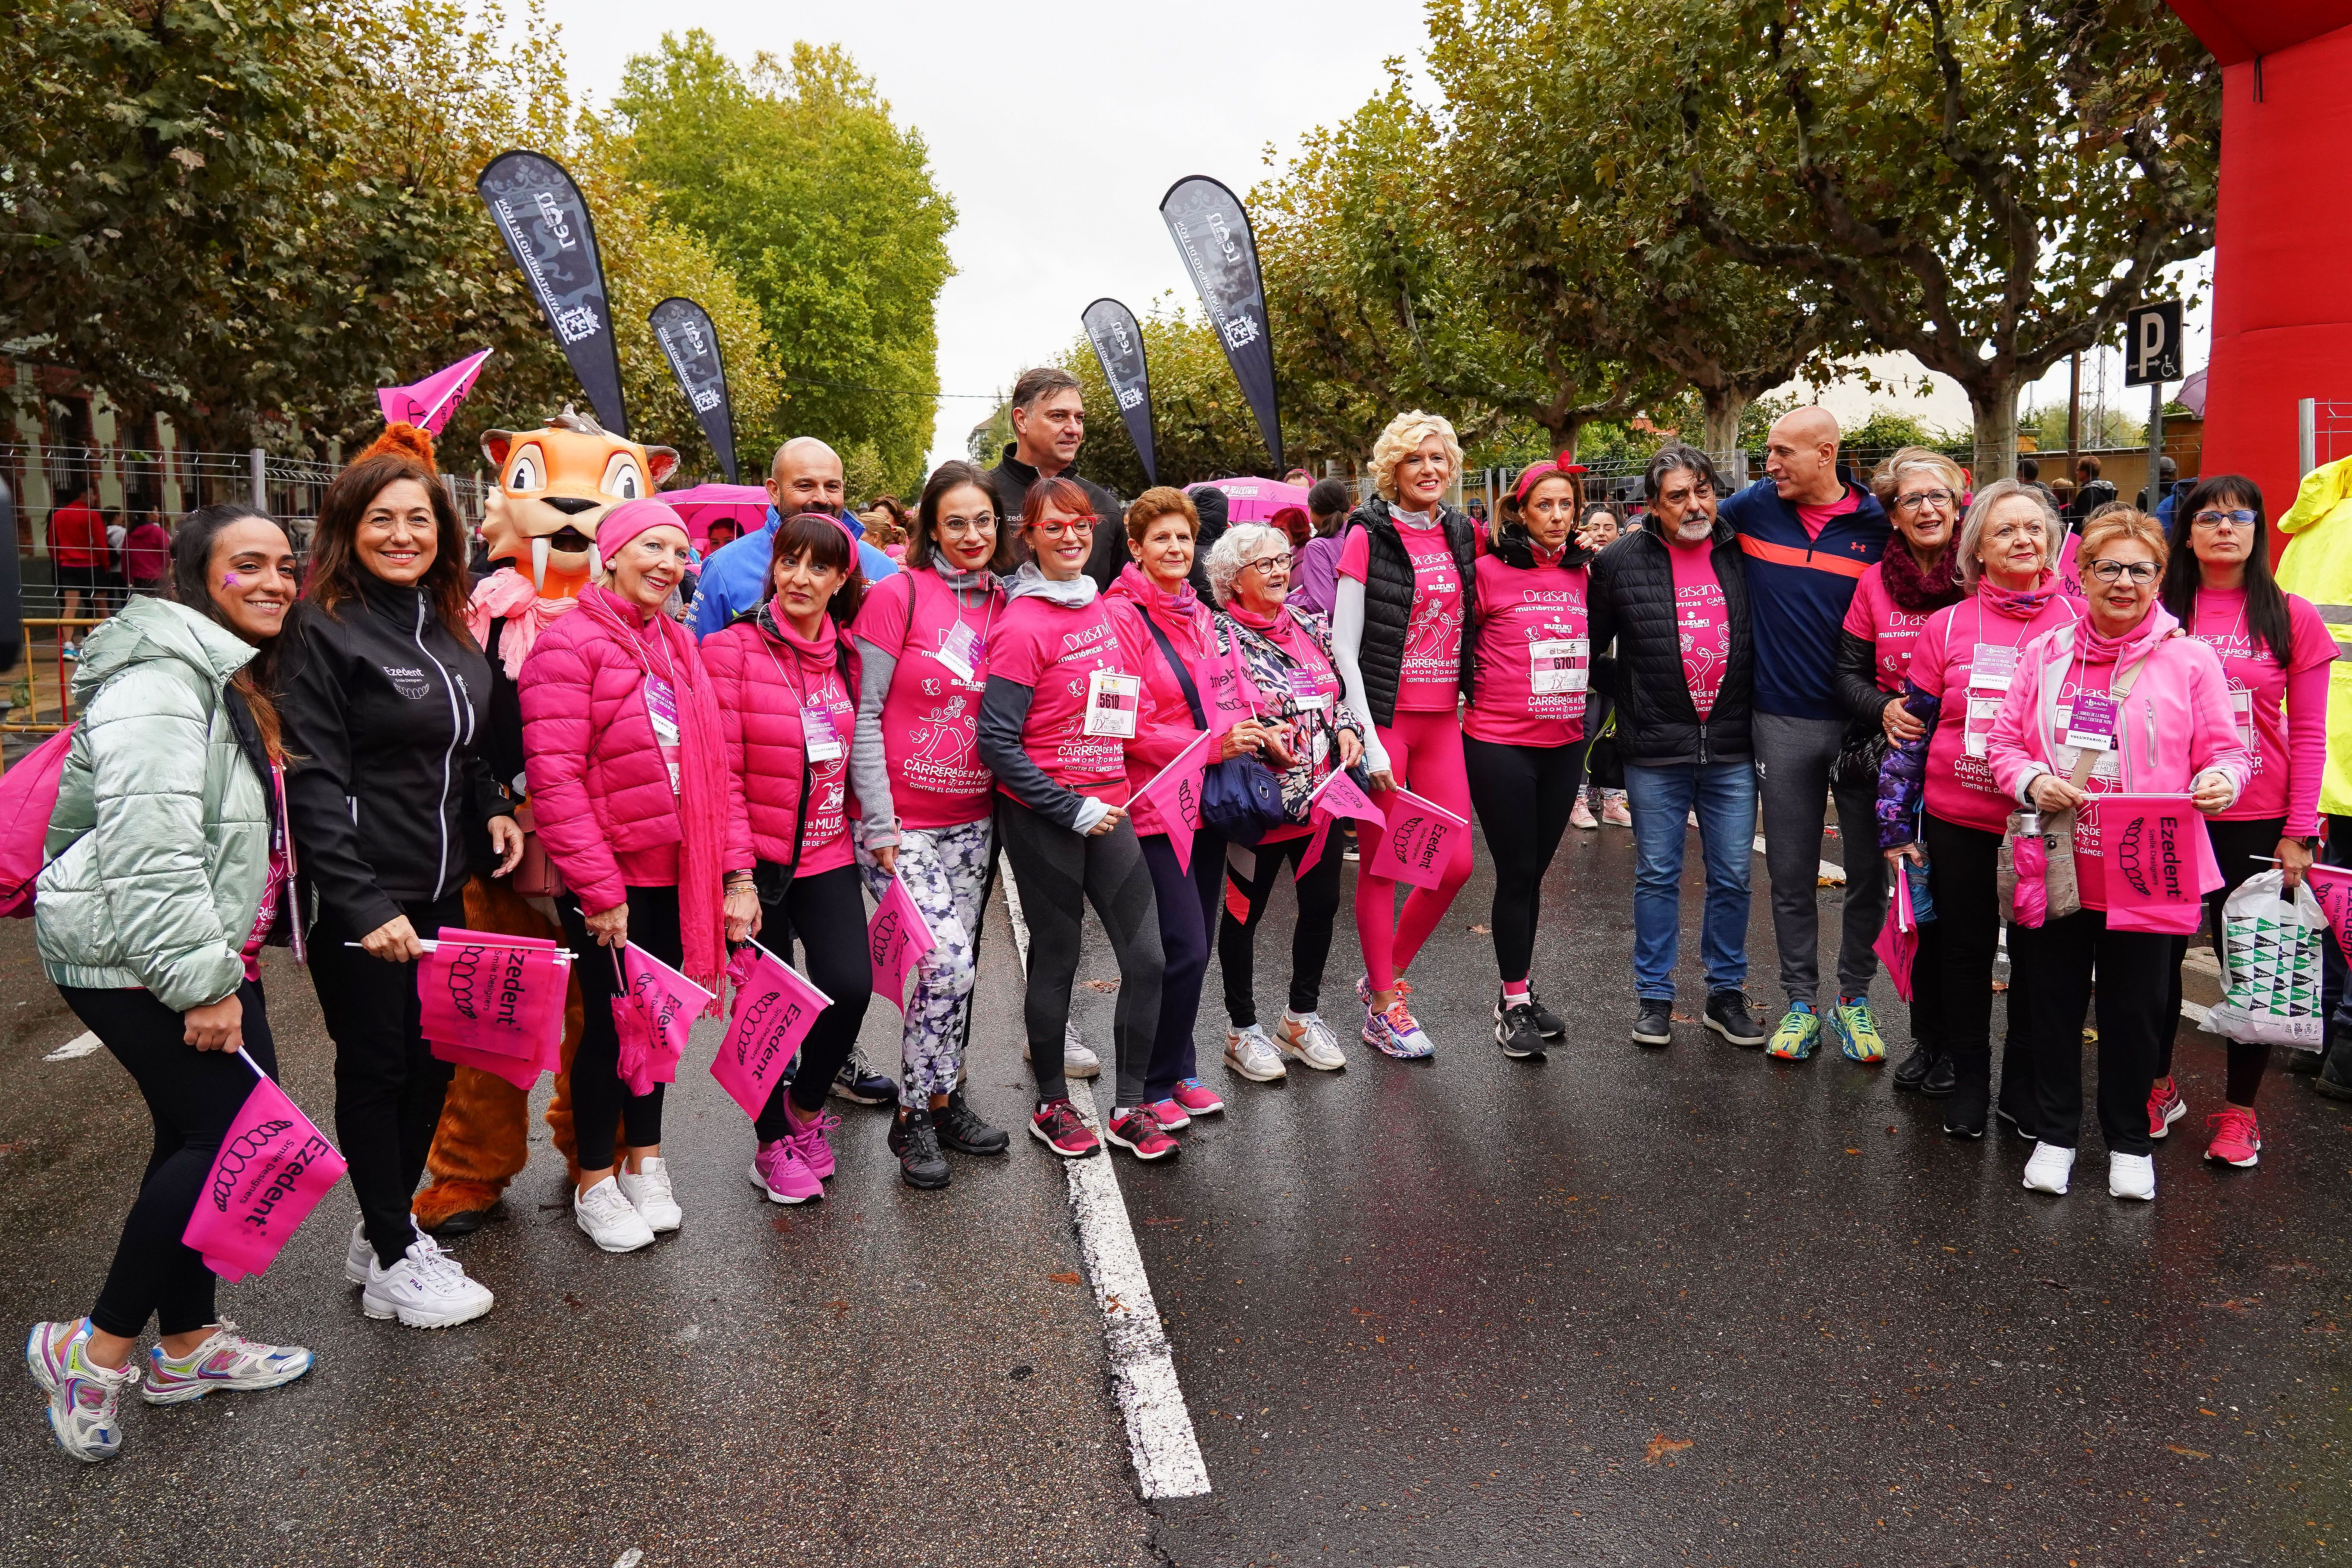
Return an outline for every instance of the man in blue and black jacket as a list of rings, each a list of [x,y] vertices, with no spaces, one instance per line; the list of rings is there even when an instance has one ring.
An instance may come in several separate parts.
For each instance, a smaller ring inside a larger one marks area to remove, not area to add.
[[[1766,478],[1729,499],[1720,510],[1743,550],[1753,626],[1753,712],[1751,729],[1780,978],[1790,1006],[1766,1047],[1773,1056],[1803,1060],[1820,1045],[1824,1019],[1818,1012],[1818,866],[1832,766],[1847,731],[1847,718],[1836,697],[1833,672],[1841,626],[1861,577],[1885,552],[1891,528],[1875,497],[1840,478],[1839,426],[1827,410],[1808,405],[1776,421],[1767,437]],[[1838,817],[1848,845],[1837,998],[1826,1019],[1847,1058],[1866,1063],[1883,1060],[1885,1047],[1867,1000],[1885,900],[1885,865],[1873,851],[1875,782],[1835,791]]]

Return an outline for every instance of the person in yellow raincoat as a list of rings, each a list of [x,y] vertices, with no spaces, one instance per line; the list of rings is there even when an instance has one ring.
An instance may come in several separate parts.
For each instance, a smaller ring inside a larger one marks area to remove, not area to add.
[[[2279,519],[2279,530],[2290,539],[2273,574],[2280,588],[2310,600],[2339,645],[2339,657],[2330,669],[2326,763],[2319,805],[2326,825],[2326,840],[2319,858],[2324,865],[2352,868],[2352,457],[2314,469],[2303,479],[2294,505]],[[2314,1088],[2330,1097],[2352,1101],[2352,1013],[2345,1008],[2347,972],[2346,957],[2332,941],[2324,944],[2323,1003],[2327,1018],[2326,1048]]]

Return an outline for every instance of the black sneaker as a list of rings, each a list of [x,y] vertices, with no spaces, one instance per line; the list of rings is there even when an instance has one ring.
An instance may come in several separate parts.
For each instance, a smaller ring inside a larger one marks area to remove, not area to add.
[[[1710,994],[1704,1011],[1705,1026],[1733,1045],[1751,1048],[1760,1047],[1765,1044],[1768,1035],[1750,1012],[1743,990],[1722,990]]]
[[[871,1106],[894,1102],[898,1097],[898,1084],[887,1076],[876,1071],[865,1063],[860,1054],[853,1049],[835,1074],[830,1091],[832,1095],[861,1105]]]
[[[1528,990],[1528,1003],[1533,1012],[1536,1025],[1542,1037],[1549,1039],[1562,1039],[1567,1032],[1565,1023],[1547,1006],[1531,984]]]
[[[1943,1130],[1948,1136],[1980,1141],[1986,1134],[1990,1096],[1990,1082],[1979,1081],[1964,1084],[1955,1083],[1944,1110]]]
[[[969,1107],[961,1086],[950,1091],[948,1105],[930,1111],[942,1145],[950,1151],[968,1155],[983,1156],[1003,1154],[1009,1147],[1009,1133],[989,1124]]]
[[[1544,1039],[1534,1007],[1529,1003],[1521,1003],[1504,1007],[1498,1003],[1498,1015],[1494,1030],[1496,1041],[1506,1056],[1516,1059],[1542,1058],[1545,1055]]]
[[[941,1152],[938,1130],[927,1107],[903,1109],[894,1119],[887,1138],[888,1148],[899,1158],[902,1179],[908,1186],[922,1190],[943,1188],[950,1183],[950,1170]]]
[[[1647,1047],[1662,1047],[1672,1043],[1672,1021],[1671,1002],[1665,999],[1642,998],[1632,1035],[1634,1043]]]

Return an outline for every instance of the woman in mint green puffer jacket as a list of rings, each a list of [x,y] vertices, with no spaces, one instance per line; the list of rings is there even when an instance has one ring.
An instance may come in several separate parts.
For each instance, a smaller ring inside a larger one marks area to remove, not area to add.
[[[294,556],[278,523],[233,503],[193,513],[173,543],[172,600],[140,597],[87,638],[74,681],[79,721],[62,772],[34,910],[43,967],[71,1010],[136,1080],[155,1125],[143,1180],[88,1318],[34,1324],[26,1360],[47,1394],[50,1431],[74,1458],[104,1460],[120,1448],[120,1398],[142,1371],[132,1353],[152,1319],[161,1337],[145,1359],[142,1397],[150,1404],[182,1404],[217,1389],[268,1389],[302,1375],[313,1361],[309,1350],[250,1342],[215,1311],[215,1275],[182,1237],[255,1079],[236,1052],[273,1077],[278,1069],[259,981],[258,950],[279,931],[299,944],[282,794],[283,749],[267,679],[268,653],[296,592]]]

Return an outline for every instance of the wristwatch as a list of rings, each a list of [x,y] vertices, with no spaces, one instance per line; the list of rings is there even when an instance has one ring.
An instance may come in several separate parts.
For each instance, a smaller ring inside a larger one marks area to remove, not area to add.
[[[2306,853],[2316,854],[2323,842],[2322,838],[2316,836],[2304,836],[2302,837],[2292,837],[2291,840],[2305,849]]]

